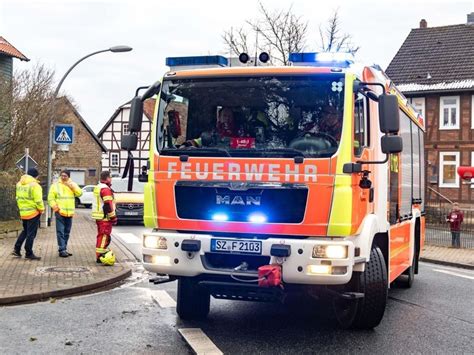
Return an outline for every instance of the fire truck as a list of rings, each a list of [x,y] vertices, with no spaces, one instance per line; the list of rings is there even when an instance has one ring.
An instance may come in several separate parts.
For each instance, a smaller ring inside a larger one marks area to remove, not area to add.
[[[211,296],[218,299],[282,302],[287,294],[304,292],[329,301],[339,324],[345,328],[374,328],[381,322],[386,306],[388,291],[393,281],[410,288],[418,271],[418,260],[424,241],[424,121],[379,67],[360,65],[345,53],[291,53],[291,66],[249,65],[229,66],[226,58],[218,56],[176,57],[166,58],[170,71],[160,80],[132,99],[129,123],[130,135],[123,138],[122,148],[129,151],[129,167],[133,172],[133,154],[140,131],[144,100],[155,97],[156,102],[148,163],[142,167],[141,180],[146,181],[144,223],[151,230],[143,235],[143,264],[146,270],[177,281],[177,313],[183,319],[205,318],[209,313]]]

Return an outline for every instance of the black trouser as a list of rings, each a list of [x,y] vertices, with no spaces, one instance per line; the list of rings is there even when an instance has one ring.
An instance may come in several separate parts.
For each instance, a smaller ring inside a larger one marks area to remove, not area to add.
[[[26,220],[22,220],[23,224],[23,230],[19,236],[15,244],[15,251],[20,252],[24,241],[25,245],[26,256],[30,256],[34,254],[33,251],[33,242],[36,237],[40,222],[40,213],[39,215],[31,219]],[[25,241],[26,238],[26,243]]]

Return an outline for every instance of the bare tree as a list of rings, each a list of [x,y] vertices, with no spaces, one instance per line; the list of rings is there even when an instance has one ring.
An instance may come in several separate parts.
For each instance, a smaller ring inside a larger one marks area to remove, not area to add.
[[[275,64],[288,65],[288,57],[291,52],[298,52],[303,50],[305,46],[308,23],[298,16],[294,14],[291,6],[286,10],[281,10],[269,11],[260,1],[259,6],[259,18],[245,21],[247,28],[242,27],[236,30],[232,28],[228,31],[224,31],[222,38],[232,54],[236,56],[243,52],[251,55],[255,52],[260,51],[265,51],[269,53],[272,61]]]
[[[269,52],[272,64],[289,65],[289,54],[293,52],[301,52],[305,50],[307,41],[308,23],[300,16],[295,15],[291,6],[286,10],[268,10],[261,1],[259,4],[259,13],[256,19],[247,20],[244,26],[237,29],[231,28],[223,33],[222,37],[231,55],[236,56],[244,52],[252,56],[255,52],[262,51]],[[338,10],[336,9],[327,22],[326,26],[319,25],[320,44],[319,46],[321,51],[347,51],[355,54],[359,48],[352,43],[352,36],[346,33],[342,33]]]
[[[324,51],[329,52],[345,51],[354,54],[358,51],[360,47],[353,45],[352,40],[352,35],[345,33],[341,34],[341,26],[338,11],[340,10],[336,9],[333,14],[328,20],[324,29],[320,24],[319,28],[320,40],[320,49]]]
[[[0,170],[10,170],[15,167],[15,163],[22,155],[25,147],[29,147],[32,158],[37,161],[42,172],[46,172],[47,158],[48,120],[54,90],[53,85],[54,72],[43,65],[38,65],[30,69],[20,71],[15,73],[11,83],[4,82],[0,83],[0,129],[1,133],[0,138]],[[62,113],[62,108],[58,108],[56,112],[58,118]]]

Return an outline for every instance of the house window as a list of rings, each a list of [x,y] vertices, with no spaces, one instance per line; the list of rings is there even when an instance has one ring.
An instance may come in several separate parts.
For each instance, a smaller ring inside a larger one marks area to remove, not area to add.
[[[411,98],[410,101],[416,112],[417,112],[423,117],[421,118],[425,118],[425,98],[423,97],[414,97],[416,98]]]
[[[111,153],[110,158],[110,165],[114,167],[120,166],[119,165],[119,153]]]
[[[88,172],[88,176],[91,177],[95,177],[96,175],[96,169],[89,169]]]
[[[474,95],[472,95],[471,102],[471,128],[474,129]]]
[[[458,188],[459,186],[459,177],[457,173],[457,169],[459,165],[460,156],[460,152],[440,152],[440,174],[439,187]]]
[[[459,129],[460,125],[459,124],[459,111],[460,111],[459,107],[460,97],[458,96],[450,96],[448,97],[440,97],[440,129]]]
[[[128,135],[130,133],[129,128],[129,124],[124,123],[123,126],[123,127],[122,131],[123,135]]]
[[[471,153],[471,167],[473,167],[474,165],[474,151],[472,152]],[[474,178],[472,179],[471,180],[471,188],[474,188]],[[473,97],[474,99],[474,96]]]

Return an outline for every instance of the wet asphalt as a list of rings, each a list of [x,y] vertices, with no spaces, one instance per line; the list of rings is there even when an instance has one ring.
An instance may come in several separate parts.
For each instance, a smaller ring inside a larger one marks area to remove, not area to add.
[[[0,308],[0,354],[23,354],[27,353],[60,354],[64,353],[85,354],[103,353],[114,354],[189,354],[193,351],[179,334],[178,328],[200,328],[219,349],[226,354],[294,354],[327,353],[382,353],[391,354],[474,353],[474,271],[445,267],[421,262],[420,271],[411,289],[392,288],[389,293],[388,305],[382,323],[372,331],[340,330],[326,305],[306,298],[288,299],[286,305],[218,300],[212,299],[210,316],[204,321],[181,321],[177,316],[174,308],[163,308],[152,298],[152,290],[165,290],[176,301],[176,282],[159,285],[149,284],[148,279],[149,275],[138,267],[133,276],[117,288],[92,294],[33,304],[13,306]],[[129,233],[133,228],[125,226],[118,229]],[[135,254],[140,250],[131,244],[130,249]]]

